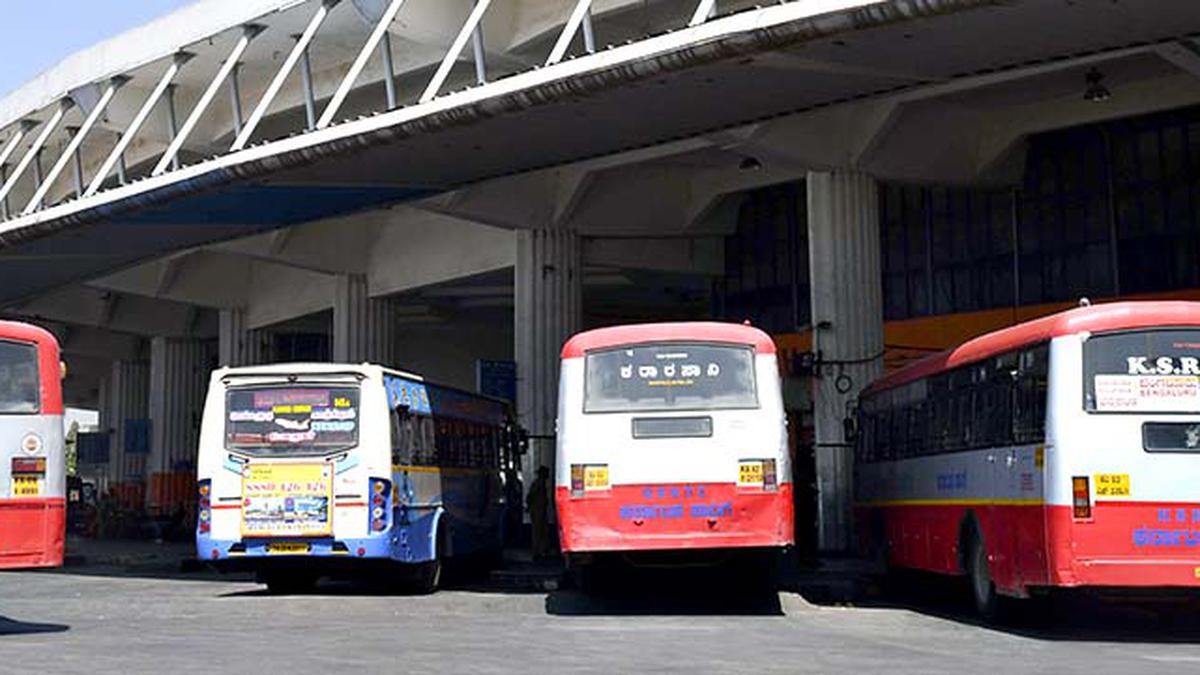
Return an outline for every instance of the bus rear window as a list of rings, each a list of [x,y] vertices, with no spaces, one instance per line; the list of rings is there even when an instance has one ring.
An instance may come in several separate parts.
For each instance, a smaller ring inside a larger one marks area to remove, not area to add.
[[[1125,332],[1096,335],[1084,342],[1085,409],[1092,412],[1154,413],[1200,413],[1200,329],[1167,329]]]
[[[39,412],[40,406],[37,353],[35,346],[16,342],[0,341],[0,414],[35,414]]]
[[[330,451],[349,448],[357,445],[359,424],[359,391],[357,387],[290,386],[286,387],[231,388],[227,394],[226,417],[226,439],[228,447],[252,451],[257,454],[278,456]]]
[[[679,410],[708,410],[756,408],[758,404],[756,395],[753,348],[740,346],[685,343],[646,344],[588,353],[586,361],[584,413]]]

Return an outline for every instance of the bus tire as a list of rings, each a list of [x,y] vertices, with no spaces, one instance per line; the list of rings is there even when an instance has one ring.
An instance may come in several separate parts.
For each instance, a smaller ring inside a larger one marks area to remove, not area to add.
[[[302,594],[312,592],[315,588],[318,576],[312,573],[295,571],[281,571],[263,574],[262,582],[266,584],[269,593],[276,595]]]
[[[965,566],[973,603],[978,614],[987,622],[995,622],[1001,618],[1001,600],[991,576],[986,549],[976,527],[972,526],[968,531],[966,545]]]

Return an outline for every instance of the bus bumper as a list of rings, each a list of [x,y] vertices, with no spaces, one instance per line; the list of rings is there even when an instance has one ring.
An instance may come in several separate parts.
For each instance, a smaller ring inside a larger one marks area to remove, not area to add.
[[[0,500],[0,569],[55,567],[63,565],[65,538],[66,510],[65,497],[54,498],[6,499]]]
[[[567,553],[588,552],[686,549],[769,548],[791,546],[794,541],[794,521],[791,483],[781,483],[776,491],[743,490],[732,484],[615,485],[609,490],[573,498],[567,487],[557,487],[556,501],[562,550]]]
[[[406,519],[395,518],[390,528],[376,535],[360,538],[344,538],[262,537],[238,539],[215,538],[208,534],[196,533],[197,558],[217,565],[221,569],[257,569],[265,560],[362,559],[383,559],[411,563],[431,561],[435,555],[435,534],[440,513],[437,509],[421,513],[411,512]],[[300,544],[308,546],[304,552],[287,552],[286,544]]]

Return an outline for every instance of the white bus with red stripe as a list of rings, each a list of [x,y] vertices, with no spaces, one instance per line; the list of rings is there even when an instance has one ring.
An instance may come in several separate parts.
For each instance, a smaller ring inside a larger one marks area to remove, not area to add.
[[[63,562],[65,533],[65,467],[61,378],[62,371],[57,340],[47,331],[28,324],[0,321],[0,569],[60,566]]]
[[[562,548],[572,566],[594,561],[600,554],[618,554],[627,561],[661,557],[664,552],[688,552],[702,558],[716,552],[775,552],[793,543],[793,507],[790,463],[775,346],[768,335],[750,326],[718,323],[665,323],[604,328],[577,334],[563,347],[557,430],[556,499]]]
[[[1200,467],[1200,302],[1121,302],[1072,310],[985,335],[887,376],[862,394],[859,407],[855,475],[857,525],[865,549],[895,566],[969,576],[977,607],[986,615],[996,614],[1000,596],[1028,597],[1056,587],[1200,589],[1200,493],[1191,479]]]

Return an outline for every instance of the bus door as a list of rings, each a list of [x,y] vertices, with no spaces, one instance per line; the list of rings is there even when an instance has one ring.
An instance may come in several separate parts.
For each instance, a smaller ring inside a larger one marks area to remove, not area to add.
[[[1012,426],[1011,441],[997,464],[1003,475],[1002,482],[1007,514],[1005,530],[1015,583],[1019,585],[1045,583],[1047,575],[1045,552],[1045,442],[1049,365],[1049,345],[1043,344],[998,359],[1009,378],[1009,408],[1002,412]]]

